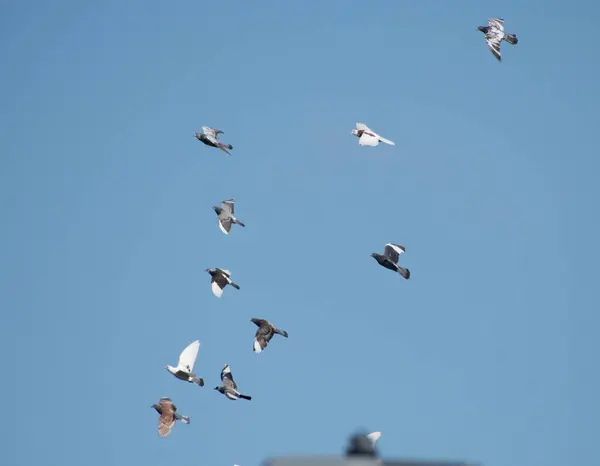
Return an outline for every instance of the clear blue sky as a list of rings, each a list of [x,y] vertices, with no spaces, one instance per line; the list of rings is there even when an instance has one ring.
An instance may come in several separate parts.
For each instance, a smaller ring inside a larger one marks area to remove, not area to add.
[[[597,2],[521,1],[355,2],[340,0],[315,2],[72,1],[3,2],[0,20],[2,54],[0,136],[2,350],[4,366],[0,395],[16,404],[5,406],[6,465],[90,465],[256,465],[273,454],[342,452],[348,435],[360,428],[383,431],[379,446],[383,456],[467,459],[493,466],[598,464],[598,269],[599,206],[598,113]],[[207,384],[202,388],[180,382],[164,370],[194,338],[202,342],[196,368]],[[519,35],[519,46],[502,45],[504,62],[497,63],[476,28],[492,16],[504,16],[506,31]],[[161,396],[170,396],[192,425],[177,424],[167,440],[156,436],[157,414],[148,407]],[[391,241],[407,246],[401,262],[413,272],[409,281],[380,267],[370,256]],[[261,356],[252,353],[253,317],[267,318],[291,334],[287,340],[278,336]],[[213,390],[224,363],[229,363],[241,390],[253,396],[252,402],[230,402]],[[222,235],[210,205],[234,196],[237,215],[247,226]],[[192,138],[201,125],[218,127],[235,150],[230,158]],[[242,290],[226,289],[221,300],[212,295],[206,267],[227,267]],[[397,145],[361,149],[350,132],[360,120]]]

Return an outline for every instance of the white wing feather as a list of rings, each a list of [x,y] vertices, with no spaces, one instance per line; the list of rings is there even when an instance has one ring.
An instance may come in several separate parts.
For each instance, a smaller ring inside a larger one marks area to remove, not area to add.
[[[199,350],[200,344],[198,339],[187,346],[182,352],[179,357],[178,365],[178,369],[187,371],[192,372],[197,356]]]
[[[367,436],[371,441],[374,445],[380,437],[381,436],[381,432],[374,432],[367,435]]]
[[[227,235],[229,234],[223,226],[220,220],[218,221],[218,225],[220,229],[223,233]]]
[[[400,255],[404,252],[402,249],[390,243],[388,243],[384,246],[388,246],[390,247],[394,250]]]
[[[218,286],[216,282],[212,282],[211,285],[212,290],[213,294],[217,297],[221,297],[223,293],[223,290]]]

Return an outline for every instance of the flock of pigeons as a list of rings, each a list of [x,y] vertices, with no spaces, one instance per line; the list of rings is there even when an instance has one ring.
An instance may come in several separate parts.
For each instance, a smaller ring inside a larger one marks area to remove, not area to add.
[[[204,380],[193,372],[200,345],[199,339],[188,345],[180,354],[177,366],[167,365],[165,368],[178,379],[204,387]],[[487,26],[479,26],[478,30],[484,33],[488,48],[499,62],[501,61],[500,45],[503,40],[513,45],[518,43],[517,35],[504,33],[503,18],[490,18]],[[158,433],[160,437],[167,437],[178,419],[185,424],[190,424],[190,417],[179,414],[175,405],[170,398],[160,398],[159,403],[151,405],[160,415],[158,422]],[[405,279],[410,279],[410,270],[398,264],[400,255],[405,252],[405,247],[399,244],[389,243],[384,246],[383,254],[375,253],[370,254],[381,266],[398,273]],[[264,319],[252,318],[251,320],[257,327],[253,344],[253,351],[257,354],[262,352],[276,334],[288,338],[288,333]],[[218,226],[223,233],[229,235],[233,224],[245,227],[244,223],[235,217],[235,199],[221,201],[221,206],[212,206],[218,217]],[[221,385],[213,388],[231,400],[243,399],[250,401],[252,397],[239,392],[229,365],[225,364],[221,371]],[[211,275],[211,286],[213,294],[217,297],[221,297],[226,286],[229,285],[238,290],[240,286],[231,280],[231,272],[225,269],[210,268],[204,270]],[[350,133],[358,138],[359,146],[378,146],[380,142],[394,146],[394,142],[382,137],[363,123],[356,123],[356,128]],[[219,136],[223,131],[202,125],[202,133],[194,133],[195,138],[208,146],[217,148],[231,156],[232,145],[221,142]],[[380,438],[382,432],[374,432],[366,436],[374,443]]]

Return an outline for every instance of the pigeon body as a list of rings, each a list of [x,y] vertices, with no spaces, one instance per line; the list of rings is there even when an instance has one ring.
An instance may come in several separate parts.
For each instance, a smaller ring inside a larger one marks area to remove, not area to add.
[[[398,265],[399,257],[405,250],[404,246],[391,243],[385,244],[385,246],[383,255],[376,253],[372,253],[371,256],[382,266],[390,270],[398,272],[403,278],[408,279],[410,278],[410,270]]]
[[[224,134],[224,132],[220,130],[206,126],[202,126],[203,133],[194,133],[194,136],[200,141],[209,146],[218,148],[223,151],[228,155],[231,156],[231,154],[228,150],[232,150],[233,146],[229,144],[225,144],[219,141],[218,136],[220,134]]]
[[[230,277],[231,273],[228,270],[216,268],[206,269],[204,270],[211,275],[211,286],[213,294],[218,297],[222,297],[223,289],[228,285],[230,285],[238,290],[240,289],[239,285],[233,282]]]
[[[351,134],[356,135],[359,139],[359,146],[377,146],[381,142],[390,145],[395,145],[395,143],[389,140],[382,137],[373,131],[363,123],[356,123],[356,129],[352,130]]]
[[[232,224],[237,224],[241,226],[241,227],[245,227],[245,224],[240,221],[236,218],[234,214],[235,206],[235,202],[233,198],[221,202],[221,207],[214,205],[212,207],[218,216],[218,225],[222,232],[227,235],[230,231]]]
[[[240,393],[237,389],[237,385],[233,378],[229,365],[226,363],[221,372],[221,377],[222,385],[214,388],[214,389],[225,395],[228,399],[232,400],[236,400],[240,398],[250,401],[252,397]]]
[[[176,412],[177,410],[171,399],[166,397],[160,399],[158,404],[153,404],[152,406],[160,415],[158,422],[158,433],[160,437],[165,437],[169,435],[177,419],[178,420],[186,424],[190,424],[190,418],[187,416],[183,416]]]
[[[479,26],[478,30],[484,33],[488,48],[499,62],[501,62],[501,42],[504,40],[512,45],[518,44],[518,39],[516,35],[512,34],[508,34],[504,32],[504,25],[503,27],[504,20],[500,18],[490,18],[488,21],[488,26]]]
[[[252,322],[259,327],[256,331],[255,337],[253,345],[253,351],[257,354],[261,353],[268,345],[268,344],[276,333],[288,339],[288,333],[284,330],[279,329],[268,321],[264,319],[252,318],[251,321]]]
[[[188,345],[181,353],[179,357],[178,365],[175,367],[168,365],[164,367],[178,379],[186,381],[190,383],[194,383],[202,387],[204,386],[204,380],[193,373],[193,368],[196,360],[200,345],[200,341],[196,340]]]

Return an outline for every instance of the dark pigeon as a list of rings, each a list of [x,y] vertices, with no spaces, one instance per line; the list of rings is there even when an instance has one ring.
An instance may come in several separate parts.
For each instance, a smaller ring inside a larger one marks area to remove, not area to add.
[[[239,285],[230,280],[230,276],[231,274],[228,270],[216,268],[205,269],[211,276],[211,286],[213,294],[218,297],[221,297],[224,288],[228,285],[230,285],[238,290],[240,289]]]
[[[267,347],[269,343],[275,334],[278,334],[288,339],[288,333],[284,330],[279,329],[272,324],[267,320],[264,319],[252,318],[251,321],[252,322],[259,327],[256,331],[253,347],[254,352],[258,354]]]
[[[408,279],[410,278],[410,270],[398,265],[399,257],[401,253],[405,252],[404,246],[391,243],[385,244],[385,246],[383,255],[376,253],[372,253],[371,256],[382,266],[390,270],[398,272],[403,278]]]

